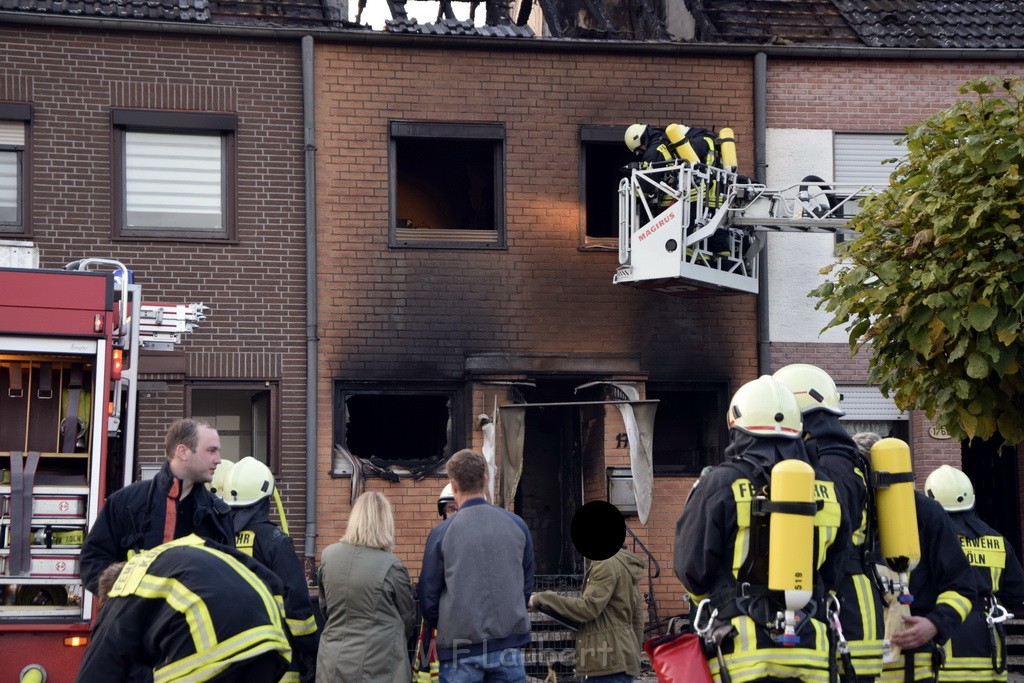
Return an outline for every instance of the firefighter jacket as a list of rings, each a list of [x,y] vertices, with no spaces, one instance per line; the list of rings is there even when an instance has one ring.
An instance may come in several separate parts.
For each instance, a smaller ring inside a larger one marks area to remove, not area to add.
[[[819,468],[835,483],[836,494],[845,517],[851,521],[852,533],[851,544],[842,578],[838,586],[841,628],[849,649],[849,658],[838,657],[840,670],[845,675],[849,666],[859,677],[876,677],[881,674],[883,650],[883,601],[872,576],[867,554],[871,544],[867,540],[876,536],[868,488],[869,466],[853,441],[834,414],[824,410],[815,410],[803,415],[803,426],[808,452],[813,452]]]
[[[674,157],[670,149],[670,142],[664,132],[659,129],[648,127],[646,149],[641,161],[641,168],[649,168],[654,164],[672,160]]]
[[[231,547],[210,543],[193,534],[135,555],[124,567],[101,610],[77,678],[78,683],[121,683],[131,678],[134,669],[151,669],[153,683],[180,683],[211,680],[257,657],[278,670],[270,673],[274,679],[285,673],[292,651],[284,625],[280,581],[266,568]]]
[[[596,677],[622,673],[635,677],[640,676],[640,659],[643,636],[644,607],[638,584],[645,572],[646,564],[641,558],[627,550],[622,549],[609,559],[592,561],[585,575],[580,596],[563,595],[552,591],[536,592],[531,599],[535,607],[552,609],[557,613],[582,624],[576,642],[575,670],[578,677]]]
[[[295,645],[295,654],[290,672],[284,681],[295,681],[315,675],[315,661],[318,644],[318,630],[303,568],[298,558],[291,539],[277,526],[270,521],[269,512],[270,498],[265,498],[255,504],[233,510],[232,520],[235,528],[235,545],[238,550],[253,558],[275,573],[283,583],[286,625]]]
[[[151,481],[136,482],[112,494],[100,510],[97,520],[87,535],[82,548],[80,561],[83,584],[87,590],[96,593],[99,575],[111,564],[127,560],[132,554],[162,545],[168,498],[176,481],[178,491],[181,484],[170,471],[169,463],[165,463]],[[230,508],[201,485],[194,485],[189,495],[194,513],[189,527],[199,536],[229,546],[233,545],[234,539],[230,518]]]
[[[945,664],[939,673],[939,681],[974,682],[1005,681],[1009,678],[1006,669],[1005,634],[1001,623],[988,624],[986,617],[996,601],[1005,608],[1015,610],[1024,604],[1024,571],[1012,547],[1003,536],[983,522],[974,510],[950,513],[951,521],[967,559],[973,568],[979,597],[963,624],[954,630],[950,640],[945,645]]]
[[[778,612],[779,592],[767,590],[767,525],[754,513],[753,498],[762,493],[772,466],[783,459],[807,459],[802,441],[774,438],[754,437],[734,429],[730,435],[732,442],[725,453],[732,459],[708,472],[694,485],[676,529],[673,569],[696,605],[707,597],[705,616],[717,609],[717,620],[733,627],[733,636],[721,644],[722,660],[733,683],[748,683],[773,677],[797,679],[809,683],[825,683],[829,680],[830,656],[823,604],[825,591],[835,589],[845,558],[841,552],[849,543],[849,527],[843,523],[833,484],[816,475],[815,492],[819,508],[814,520],[815,595],[804,610],[796,630],[799,641],[792,645],[781,645],[778,631],[771,622]],[[708,664],[717,681],[722,679],[718,656],[710,656]],[[753,464],[761,471],[752,474]]]
[[[935,648],[945,643],[966,618],[977,599],[977,589],[973,571],[952,528],[948,515],[940,504],[919,492],[915,492],[915,502],[921,549],[921,558],[918,564],[910,573],[910,591],[913,597],[910,609],[911,615],[925,617],[934,624],[938,632],[934,642],[910,652],[901,652],[895,662],[883,664],[882,683],[899,683],[934,679],[941,659]]]

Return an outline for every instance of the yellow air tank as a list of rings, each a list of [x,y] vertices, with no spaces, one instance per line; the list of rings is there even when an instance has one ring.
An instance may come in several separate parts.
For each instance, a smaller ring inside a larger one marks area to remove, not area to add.
[[[890,568],[899,573],[909,572],[918,564],[921,555],[915,504],[913,473],[910,450],[907,442],[894,438],[886,438],[878,441],[871,447],[870,462],[875,483],[875,507],[882,555]]]
[[[666,135],[672,144],[671,148],[678,157],[694,165],[700,161],[690,142],[686,138],[686,133],[688,128],[679,124],[673,123],[667,126],[665,130]]]
[[[812,597],[813,581],[814,513],[805,514],[771,511],[769,523],[769,589],[784,591],[787,609],[794,611],[802,609]],[[770,491],[771,503],[801,503],[814,505],[814,472],[810,464],[797,460],[784,460],[772,467]]]
[[[719,151],[723,168],[730,171],[735,172],[738,167],[738,161],[735,140],[735,135],[733,129],[727,127],[721,129],[718,135],[719,143]]]

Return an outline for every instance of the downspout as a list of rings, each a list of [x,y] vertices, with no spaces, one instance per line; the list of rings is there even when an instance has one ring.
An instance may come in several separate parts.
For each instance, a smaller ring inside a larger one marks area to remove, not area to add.
[[[315,140],[314,83],[314,38],[307,34],[301,39],[305,175],[306,296],[306,489],[305,493],[306,515],[304,557],[307,578],[314,576],[317,528],[317,485],[318,463],[317,425],[318,411],[317,399],[318,367],[318,295],[317,274]]]
[[[754,181],[762,184],[766,183],[767,155],[766,133],[767,129],[766,95],[767,89],[767,53],[759,52],[754,55],[753,72],[754,155]],[[758,256],[758,268],[759,290],[756,301],[756,308],[758,343],[758,375],[771,374],[769,315],[768,256],[767,234],[765,235],[765,243]]]

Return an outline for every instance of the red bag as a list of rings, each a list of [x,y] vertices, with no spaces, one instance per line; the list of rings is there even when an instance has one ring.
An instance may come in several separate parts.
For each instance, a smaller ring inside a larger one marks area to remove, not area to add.
[[[692,633],[682,633],[663,636],[649,640],[642,647],[647,654],[660,683],[714,683],[702,646],[700,637]]]

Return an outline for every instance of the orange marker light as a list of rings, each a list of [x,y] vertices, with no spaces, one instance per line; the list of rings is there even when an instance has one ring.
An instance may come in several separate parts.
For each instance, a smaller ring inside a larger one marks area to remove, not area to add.
[[[94,317],[94,332],[98,333],[102,333],[104,328],[104,323],[102,314],[96,314]]]
[[[71,636],[64,639],[64,645],[71,647],[83,647],[87,645],[90,639],[86,636]]]
[[[121,376],[123,364],[123,351],[120,349],[114,349],[112,352],[112,379],[115,381],[119,380]]]

